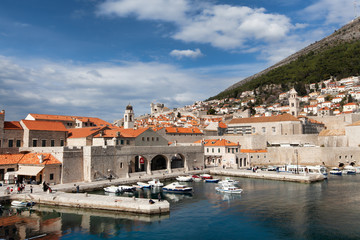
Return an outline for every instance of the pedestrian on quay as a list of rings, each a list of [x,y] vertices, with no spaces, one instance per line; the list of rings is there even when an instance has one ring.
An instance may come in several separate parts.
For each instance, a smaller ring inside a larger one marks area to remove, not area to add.
[[[77,185],[76,188],[77,193],[79,193],[79,185]]]
[[[162,194],[158,193],[158,200],[160,203],[161,199],[161,195]]]
[[[33,193],[33,186],[30,186],[30,193]]]

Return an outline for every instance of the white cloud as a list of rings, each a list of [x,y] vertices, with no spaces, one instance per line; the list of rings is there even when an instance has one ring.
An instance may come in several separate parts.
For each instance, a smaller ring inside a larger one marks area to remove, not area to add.
[[[189,9],[189,5],[187,0],[170,0],[172,1],[164,0],[107,0],[100,4],[98,8],[97,15],[108,15],[122,17],[126,17],[132,15],[136,16],[138,19],[147,20],[159,20],[175,22],[182,21],[185,19],[185,14]]]
[[[353,19],[355,15],[353,1],[335,0],[320,0],[315,3],[307,7],[302,13],[307,19],[312,21],[315,20],[324,20],[328,24],[339,24],[343,25]]]
[[[226,49],[244,48],[247,41],[261,41],[270,42],[277,41],[287,35],[292,26],[289,18],[283,15],[266,13],[265,8],[255,9],[247,7],[239,6],[207,4],[199,5],[197,1],[193,2],[186,0],[176,0],[172,1],[162,0],[108,0],[98,6],[98,15],[110,16],[127,17],[134,14],[138,19],[149,20],[158,20],[175,23],[177,27],[172,37],[175,39],[187,42],[207,43],[219,48]]]
[[[69,62],[54,62],[32,59],[22,60],[14,58],[0,57],[0,83],[1,87],[0,102],[0,109],[7,109],[7,117],[17,120],[24,118],[29,112],[37,113],[94,116],[110,121],[122,118],[125,107],[130,101],[137,115],[150,112],[149,103],[156,101],[164,103],[169,108],[180,107],[198,100],[202,100],[218,93],[224,87],[219,85],[217,80],[212,82],[207,76],[197,74],[195,70],[184,70],[172,65],[155,62],[148,63],[138,62],[124,62],[118,65],[102,63],[90,64],[76,64]],[[203,91],[205,85],[211,87],[212,91]]]
[[[193,58],[197,58],[203,56],[200,49],[191,50],[189,49],[187,50],[172,50],[170,53],[170,55],[175,57],[179,59],[183,58],[184,57]]]

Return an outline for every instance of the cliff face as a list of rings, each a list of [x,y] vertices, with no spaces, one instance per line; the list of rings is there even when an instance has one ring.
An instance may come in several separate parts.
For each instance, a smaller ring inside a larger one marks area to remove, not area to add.
[[[223,91],[223,92],[231,90],[236,88],[254,79],[267,73],[272,70],[296,60],[301,56],[303,56],[311,52],[319,52],[330,47],[335,46],[340,43],[349,42],[357,40],[360,40],[360,17],[359,17],[344,26],[327,37],[308,46],[293,54],[272,66],[258,73],[244,79],[234,84]]]

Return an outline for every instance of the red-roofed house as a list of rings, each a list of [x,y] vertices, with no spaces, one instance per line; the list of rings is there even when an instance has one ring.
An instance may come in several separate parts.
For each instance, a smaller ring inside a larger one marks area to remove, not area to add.
[[[354,112],[358,110],[359,109],[358,104],[354,103],[348,103],[344,105],[343,108],[343,112]]]
[[[234,143],[225,139],[207,139],[205,140],[201,140],[196,142],[201,142],[204,146],[205,165],[209,166],[215,166],[230,167],[237,168],[238,164],[238,156],[240,152],[240,147],[239,143]]]
[[[20,124],[24,131],[23,147],[46,147],[65,146],[65,142],[67,137],[67,130],[62,122],[50,121],[42,121],[24,120],[20,120]]]

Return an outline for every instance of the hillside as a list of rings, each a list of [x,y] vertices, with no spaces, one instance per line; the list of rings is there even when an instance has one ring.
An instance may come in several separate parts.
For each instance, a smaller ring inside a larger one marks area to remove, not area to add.
[[[360,18],[358,18],[347,24],[329,36],[308,46],[284,59],[276,64],[256,74],[236,83],[210,99],[219,99],[229,97],[235,97],[240,92],[254,89],[271,84],[280,84],[284,85],[293,84],[300,82],[309,83],[314,83],[331,77],[345,77],[353,75],[358,75],[360,72],[359,56],[360,50]]]

